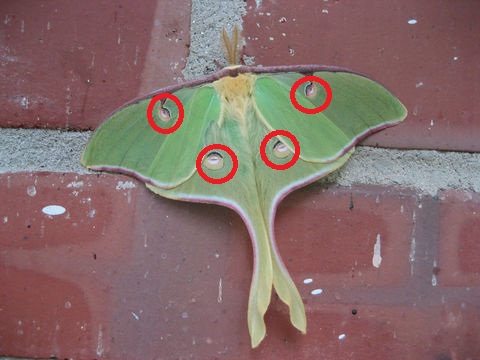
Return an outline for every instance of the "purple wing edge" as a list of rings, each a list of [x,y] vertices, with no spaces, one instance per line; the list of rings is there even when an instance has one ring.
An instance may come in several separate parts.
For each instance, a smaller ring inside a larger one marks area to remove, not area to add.
[[[240,74],[247,73],[261,74],[266,73],[295,72],[306,74],[321,71],[350,73],[365,77],[369,76],[346,68],[334,66],[313,64],[306,64],[304,65],[264,66],[236,66],[226,67],[215,73],[199,79],[174,85],[159,89],[131,100],[119,108],[113,111],[107,118],[122,109],[128,106],[161,93],[170,93],[186,87],[193,87],[212,82],[228,76],[235,77]],[[121,173],[127,175],[132,176],[145,183],[164,189],[173,188],[178,185],[167,186],[157,183],[150,178],[127,168],[104,165],[88,166],[91,170]],[[348,144],[333,158],[327,162],[332,162],[343,156],[359,142],[373,133],[398,124],[405,118],[401,117],[391,121],[369,129],[357,136]],[[335,169],[322,173],[316,174],[297,183],[280,193],[275,204],[275,208],[281,200],[291,192],[323,177]],[[226,206],[237,212],[243,217],[238,208],[231,204],[227,204],[220,201],[211,200],[203,198],[190,198],[174,198],[181,200],[192,202],[219,204]]]
[[[366,75],[349,69],[335,66],[309,64],[305,65],[295,65],[273,66],[238,66],[226,67],[215,73],[202,78],[165,87],[137,97],[129,101],[113,111],[107,117],[107,119],[120,110],[128,106],[162,93],[171,93],[186,87],[193,87],[218,80],[224,77],[235,77],[240,74],[247,73],[259,74],[266,73],[295,72],[307,74],[319,71],[340,72],[350,73],[362,76],[366,76]]]

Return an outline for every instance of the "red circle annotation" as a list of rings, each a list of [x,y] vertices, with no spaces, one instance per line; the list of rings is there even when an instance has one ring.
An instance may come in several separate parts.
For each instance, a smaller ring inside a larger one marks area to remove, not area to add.
[[[301,78],[295,82],[290,91],[290,99],[295,108],[300,111],[307,114],[315,114],[325,110],[330,104],[332,99],[332,91],[330,86],[327,81],[323,79],[316,76],[311,75]],[[325,88],[327,96],[323,104],[315,108],[306,108],[299,104],[296,99],[295,94],[299,86],[306,82],[315,82],[321,84]]]
[[[289,168],[295,164],[299,158],[300,154],[300,145],[296,137],[291,133],[285,130],[274,130],[265,136],[261,143],[260,148],[260,152],[262,160],[264,161],[266,165],[275,170],[285,170]],[[284,136],[289,138],[292,142],[295,148],[293,156],[291,160],[284,164],[276,164],[271,161],[268,157],[266,153],[266,147],[269,140],[276,136]]]
[[[174,95],[167,93],[162,93],[153,97],[150,102],[147,109],[147,118],[150,125],[154,130],[162,134],[170,134],[176,131],[181,125],[183,121],[184,117],[184,109],[182,104],[180,100]],[[154,120],[153,115],[153,110],[155,105],[158,101],[162,101],[165,97],[173,101],[176,105],[178,109],[178,118],[176,122],[172,126],[168,128],[162,128],[157,125]]]
[[[210,183],[215,184],[222,184],[227,182],[233,178],[235,174],[238,169],[238,159],[236,155],[233,150],[231,150],[228,146],[221,144],[212,144],[205,147],[198,155],[196,161],[196,167],[199,174],[204,180]],[[207,175],[202,168],[202,162],[205,155],[210,151],[219,150],[219,149],[224,151],[229,154],[231,158],[233,163],[232,168],[229,173],[225,176],[221,178],[213,178]]]

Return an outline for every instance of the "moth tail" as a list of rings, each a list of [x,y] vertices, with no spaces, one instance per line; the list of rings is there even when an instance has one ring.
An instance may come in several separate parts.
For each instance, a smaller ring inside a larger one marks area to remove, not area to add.
[[[306,317],[304,305],[299,292],[281,259],[274,240],[273,233],[268,231],[263,223],[248,224],[251,235],[254,251],[254,265],[253,274],[250,292],[248,312],[248,323],[252,348],[257,347],[266,335],[266,329],[264,316],[270,303],[272,287],[272,285],[280,298],[289,308],[291,324],[305,335],[306,331]]]
[[[290,319],[293,326],[298,329],[301,333],[306,334],[307,324],[304,303],[298,290],[281,259],[279,253],[277,252],[275,244],[272,244],[272,256],[273,278],[273,285],[277,294],[284,303],[289,307]]]
[[[253,349],[259,345],[266,335],[266,327],[264,317],[271,300],[271,294],[273,282],[273,272],[270,247],[268,238],[268,234],[263,224],[247,224],[251,233],[252,243],[254,254],[254,265],[248,305],[248,326],[251,339],[251,345]]]

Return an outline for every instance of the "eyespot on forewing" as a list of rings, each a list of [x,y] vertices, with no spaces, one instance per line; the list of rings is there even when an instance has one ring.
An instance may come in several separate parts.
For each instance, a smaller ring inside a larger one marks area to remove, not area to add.
[[[158,111],[157,113],[159,120],[165,123],[171,120],[171,115],[169,110],[162,105],[158,107]]]
[[[317,94],[318,90],[317,87],[314,82],[309,82],[305,87],[305,96],[310,99],[314,98]]]

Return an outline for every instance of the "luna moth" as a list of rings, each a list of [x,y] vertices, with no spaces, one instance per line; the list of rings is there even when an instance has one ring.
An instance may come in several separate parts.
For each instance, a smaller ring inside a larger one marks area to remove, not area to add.
[[[401,122],[407,116],[407,111],[400,101],[381,85],[363,76],[342,68],[314,65],[259,67],[237,65],[238,34],[235,29],[232,41],[224,31],[223,36],[231,65],[203,79],[165,88],[130,102],[114,112],[98,128],[89,142],[81,159],[82,164],[90,169],[126,173],[144,182],[151,191],[167,198],[187,201],[219,204],[235,210],[243,219],[251,237],[254,254],[254,263],[248,305],[248,326],[252,347],[257,347],[267,334],[264,317],[270,302],[273,287],[281,300],[289,307],[290,321],[301,333],[306,333],[307,324],[303,301],[279,253],[274,236],[274,218],[278,204],[290,192],[323,177],[343,165],[352,155],[356,143],[371,133]]]

